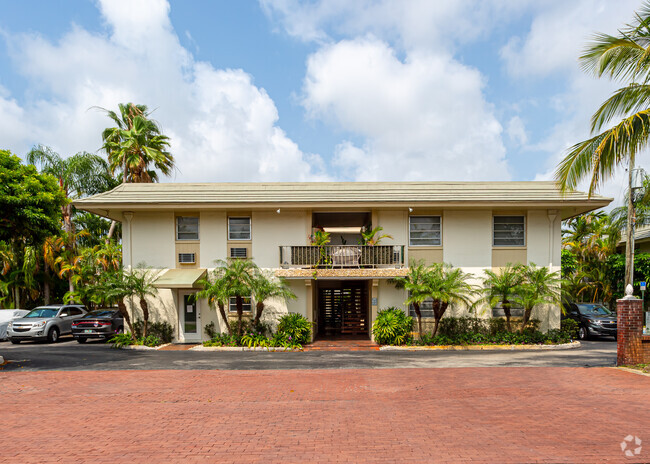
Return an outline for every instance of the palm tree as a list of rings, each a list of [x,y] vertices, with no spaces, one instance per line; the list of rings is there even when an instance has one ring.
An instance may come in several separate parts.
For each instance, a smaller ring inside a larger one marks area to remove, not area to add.
[[[389,234],[380,234],[381,231],[383,231],[383,227],[379,226],[372,229],[368,226],[363,229],[361,233],[362,237],[360,243],[362,245],[366,245],[371,246],[378,245],[382,239],[392,239],[393,237]]]
[[[422,323],[422,317],[420,309],[421,304],[430,297],[426,283],[429,270],[422,261],[418,262],[412,261],[410,265],[408,275],[401,277],[397,277],[392,280],[396,287],[404,289],[408,291],[408,297],[404,304],[412,305],[415,312],[418,323],[418,330],[420,338],[423,336]]]
[[[225,280],[224,281],[222,269],[218,269],[213,271],[211,276],[205,279],[201,279],[196,283],[203,288],[195,294],[195,298],[203,298],[207,299],[208,303],[211,308],[218,308],[220,314],[222,319],[226,325],[228,333],[232,335],[232,329],[229,323],[226,311],[225,310],[225,306],[229,304],[229,295]]]
[[[541,304],[551,304],[560,302],[560,286],[561,280],[558,272],[552,272],[546,267],[538,267],[533,263],[521,268],[523,280],[516,290],[517,294],[514,300],[524,307],[524,315],[520,331],[523,332],[530,319],[531,314],[534,307]]]
[[[153,284],[157,276],[152,270],[140,265],[129,274],[128,275],[129,288],[131,292],[131,294],[138,297],[140,306],[143,312],[143,331],[142,336],[146,338],[149,318],[149,307],[147,298],[157,297],[158,293]]]
[[[265,302],[270,299],[275,298],[285,301],[288,299],[295,299],[296,295],[288,287],[285,280],[281,278],[269,277],[261,271],[258,272],[253,281],[253,287],[252,287],[254,298],[256,302],[256,313],[253,324],[254,326],[258,325],[265,308]]]
[[[117,304],[119,310],[129,329],[132,338],[135,338],[135,332],[125,301],[126,298],[133,295],[132,282],[129,275],[121,268],[110,272],[103,273],[96,289],[101,292],[107,302]]]
[[[463,304],[469,307],[472,303],[469,298],[475,291],[474,286],[467,281],[474,276],[471,274],[465,273],[459,268],[454,269],[451,265],[443,263],[435,263],[430,266],[425,278],[425,282],[426,292],[432,300],[432,304],[435,322],[432,336],[436,336],[440,321],[450,304]]]
[[[42,173],[50,174],[57,178],[60,186],[68,199],[74,199],[93,194],[100,193],[112,188],[111,177],[108,173],[108,165],[99,155],[83,152],[78,153],[68,158],[63,158],[49,147],[37,145],[27,154],[26,159],[28,163],[36,165]],[[72,221],[72,205],[69,200],[66,205],[61,207],[65,231],[70,234],[75,230]]]
[[[168,137],[162,134],[159,125],[153,120],[149,118],[151,114],[145,105],[128,104],[119,104],[120,114],[110,111],[104,110],[108,116],[117,126],[103,130],[102,137],[104,142],[103,149],[107,152],[111,172],[122,169],[123,182],[154,182],[158,181],[158,175],[151,165],[165,175],[170,175],[175,166],[173,156],[167,151],[170,145]]]
[[[217,272],[222,275],[225,294],[235,298],[238,322],[238,335],[242,336],[243,322],[243,306],[244,298],[248,298],[252,295],[255,281],[255,276],[259,274],[259,269],[251,259],[242,259],[230,258],[226,261],[220,260],[217,261]]]
[[[635,15],[633,22],[621,29],[617,35],[597,34],[579,59],[585,70],[592,72],[599,78],[605,76],[613,80],[625,83],[623,87],[619,89],[597,109],[591,120],[592,137],[573,146],[557,168],[555,177],[562,191],[574,189],[582,179],[589,178],[589,196],[600,185],[612,176],[617,167],[626,166],[628,170],[628,184],[630,193],[637,152],[647,148],[650,135],[650,29],[650,3],[646,2]],[[633,195],[628,195],[625,287],[632,282],[633,276],[634,254],[633,240],[634,208]],[[614,119],[623,118],[612,127],[604,130]]]
[[[523,281],[523,276],[521,270],[521,265],[513,265],[509,263],[497,272],[490,270],[484,271],[487,276],[483,280],[483,286],[484,300],[492,307],[500,303],[506,317],[507,330],[511,332],[511,314],[512,302],[516,296],[517,289]]]

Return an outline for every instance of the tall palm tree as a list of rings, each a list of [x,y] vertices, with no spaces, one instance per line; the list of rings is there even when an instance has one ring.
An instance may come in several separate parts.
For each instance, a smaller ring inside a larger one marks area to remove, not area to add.
[[[157,276],[151,269],[147,269],[142,265],[132,271],[128,276],[129,287],[133,295],[138,297],[140,306],[143,312],[143,337],[147,338],[147,333],[149,317],[149,305],[147,299],[157,297],[159,293],[153,284]]]
[[[295,299],[296,296],[287,285],[285,280],[281,278],[269,277],[260,270],[254,278],[252,287],[254,299],[256,303],[256,312],[253,324],[256,326],[258,325],[265,308],[265,302],[270,299],[275,298],[285,301],[288,299]]]
[[[483,278],[483,286],[484,300],[492,307],[500,303],[506,317],[506,322],[508,331],[512,331],[511,326],[511,313],[512,303],[516,295],[517,290],[523,281],[523,276],[521,270],[521,265],[513,265],[509,263],[505,266],[497,271],[487,270],[484,271],[487,277]]]
[[[465,273],[460,269],[454,269],[451,265],[443,263],[436,263],[430,266],[425,278],[425,282],[426,292],[433,301],[432,304],[435,322],[434,326],[433,335],[436,336],[440,321],[450,304],[463,304],[469,307],[472,303],[469,298],[475,291],[474,286],[467,281],[473,277],[473,274]]]
[[[170,175],[175,166],[173,156],[167,151],[170,145],[168,137],[162,134],[158,123],[150,118],[150,113],[145,105],[128,104],[119,104],[120,114],[110,111],[104,110],[108,116],[117,126],[103,130],[102,137],[104,142],[103,149],[107,152],[111,173],[121,168],[123,182],[158,182],[158,174],[153,168],[158,169],[163,175]]]
[[[60,186],[69,200],[103,192],[114,186],[109,175],[107,162],[99,156],[94,154],[83,152],[78,153],[68,158],[64,158],[50,148],[42,145],[37,145],[27,154],[26,159],[28,163],[33,164],[39,168],[40,172],[50,174],[57,178]],[[68,201],[66,205],[61,207],[65,231],[70,234],[75,230],[72,221],[72,203]]]
[[[222,271],[225,288],[228,295],[235,298],[238,322],[238,335],[242,335],[243,323],[243,306],[244,298],[251,297],[254,288],[255,276],[259,274],[259,269],[251,259],[237,259],[230,258],[225,261],[217,261],[217,266],[221,268],[220,273]]]
[[[421,339],[423,334],[422,325],[422,317],[420,307],[423,302],[427,300],[430,296],[426,283],[429,270],[422,261],[418,262],[412,261],[410,265],[408,275],[401,277],[397,277],[392,280],[396,287],[404,289],[408,291],[408,297],[404,304],[412,305],[417,318],[419,335]]]
[[[135,332],[126,304],[125,299],[133,295],[132,282],[128,273],[121,267],[119,269],[101,274],[101,279],[96,289],[101,292],[107,302],[117,304],[119,310],[128,327],[132,338],[135,338]]]
[[[615,35],[597,33],[580,58],[583,69],[596,75],[624,83],[624,87],[619,89],[597,109],[591,120],[592,137],[573,146],[557,168],[555,176],[562,191],[574,189],[582,179],[589,178],[589,196],[600,185],[612,176],[617,167],[626,166],[628,170],[628,184],[630,192],[637,153],[647,148],[650,134],[650,3],[646,1],[635,15],[632,23],[625,26]],[[633,278],[634,253],[633,242],[634,208],[633,195],[628,195],[626,230],[627,234],[625,286],[631,283]],[[603,131],[616,118],[622,118],[611,127]]]
[[[195,294],[195,298],[203,298],[207,299],[209,306],[214,309],[218,308],[220,315],[226,326],[228,333],[232,335],[232,331],[225,308],[229,303],[230,296],[228,290],[227,283],[224,278],[224,268],[222,267],[214,270],[207,278],[199,280],[197,283],[202,289]]]
[[[552,272],[546,267],[538,267],[533,262],[521,268],[523,278],[522,281],[516,290],[517,294],[515,300],[524,307],[524,315],[520,331],[523,332],[525,328],[530,320],[531,313],[535,306],[542,304],[547,304],[560,303],[560,286],[561,280],[558,272]]]

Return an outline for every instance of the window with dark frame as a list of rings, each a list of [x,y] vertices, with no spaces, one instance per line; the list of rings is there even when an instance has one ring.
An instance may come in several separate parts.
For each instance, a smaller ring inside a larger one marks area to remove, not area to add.
[[[520,215],[514,216],[493,216],[493,246],[497,247],[502,246],[506,247],[511,246],[525,246],[525,217]]]
[[[251,222],[250,217],[228,217],[228,240],[251,240]]]
[[[177,240],[199,240],[199,217],[182,217],[178,216],[177,219]]]
[[[252,312],[252,301],[251,297],[243,297],[243,301],[242,310],[244,313],[248,312]],[[237,312],[236,299],[236,297],[230,297],[229,302],[229,312]]]
[[[409,216],[409,246],[441,246],[441,216]]]

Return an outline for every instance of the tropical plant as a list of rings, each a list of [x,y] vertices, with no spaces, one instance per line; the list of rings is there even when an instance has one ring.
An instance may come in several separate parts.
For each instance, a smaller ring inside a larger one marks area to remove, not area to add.
[[[277,331],[279,333],[284,334],[291,343],[303,345],[310,342],[312,333],[311,324],[303,315],[296,313],[290,313],[282,316],[279,321]]]
[[[251,259],[240,259],[230,258],[226,261],[217,261],[217,267],[216,272],[222,276],[225,294],[229,297],[234,297],[237,311],[238,328],[237,333],[241,336],[243,332],[243,325],[242,321],[243,315],[243,303],[245,298],[249,298],[253,292],[255,277],[259,272],[259,269]]]
[[[119,113],[102,109],[117,126],[103,130],[102,137],[104,143],[103,148],[108,155],[108,159],[111,172],[121,169],[124,183],[131,182],[158,182],[157,168],[163,175],[170,175],[175,166],[173,156],[167,151],[170,145],[168,137],[162,134],[158,123],[150,118],[151,114],[145,105],[138,105],[131,103],[119,104]]]
[[[36,145],[26,156],[27,162],[38,167],[41,173],[52,175],[56,178],[67,199],[73,199],[106,191],[117,185],[109,173],[108,165],[104,159],[97,155],[85,152],[81,152],[67,158],[62,157],[50,148],[42,145]],[[74,230],[72,219],[72,204],[69,200],[61,209],[65,231],[71,234]]]
[[[516,291],[515,301],[521,305],[524,309],[524,313],[520,331],[523,332],[528,324],[532,311],[535,306],[545,304],[558,304],[561,302],[560,291],[561,278],[557,272],[552,272],[546,267],[538,267],[533,263],[522,267],[521,271],[523,278]]]
[[[141,264],[137,268],[132,270],[128,275],[129,288],[132,295],[138,298],[140,307],[143,313],[143,321],[142,336],[146,339],[148,335],[149,311],[149,304],[147,299],[158,297],[158,292],[154,284],[157,275],[155,271]]]
[[[126,298],[130,297],[133,293],[131,286],[131,280],[128,273],[122,268],[102,273],[98,287],[102,292],[106,302],[117,305],[120,312],[129,329],[130,335],[133,339],[135,336],[135,332],[126,304]]]
[[[228,333],[232,335],[233,332],[229,323],[225,308],[229,303],[229,295],[226,281],[224,279],[224,268],[220,267],[211,272],[209,276],[196,282],[202,289],[194,294],[195,299],[203,298],[207,300],[209,306],[214,309],[218,309],[222,319],[227,327]]]
[[[361,237],[360,244],[362,245],[371,246],[378,245],[382,239],[392,239],[393,237],[389,234],[380,234],[381,230],[382,232],[384,227],[378,226],[373,229],[372,230],[371,226],[366,226],[361,232]]]
[[[259,324],[265,307],[266,301],[270,299],[278,299],[285,302],[289,299],[295,299],[296,296],[287,285],[286,280],[266,275],[263,271],[258,271],[255,275],[252,284],[252,290],[256,306],[256,312],[253,324],[254,327]]]
[[[422,318],[420,307],[423,302],[427,300],[430,296],[428,288],[426,284],[427,276],[429,270],[425,265],[423,261],[412,261],[408,269],[408,274],[402,277],[395,277],[392,281],[397,288],[405,289],[408,293],[408,297],[404,304],[412,305],[418,322],[418,332],[420,337],[423,335]]]
[[[589,196],[599,186],[613,175],[617,167],[626,166],[628,170],[628,192],[631,188],[636,155],[647,147],[650,134],[650,34],[650,3],[645,2],[635,15],[632,23],[620,29],[617,35],[596,34],[580,58],[583,69],[599,77],[606,77],[624,84],[596,110],[591,120],[592,137],[573,146],[557,168],[555,176],[562,191],[574,189],[582,179],[589,178]],[[631,283],[633,276],[633,262],[634,250],[632,245],[634,209],[633,195],[628,195],[626,230],[627,236],[625,285]],[[611,122],[619,117],[623,118],[610,127]]]
[[[384,345],[403,345],[408,343],[411,339],[411,331],[413,323],[412,317],[408,316],[402,309],[391,307],[386,309],[378,311],[377,316],[373,324],[372,331],[374,339],[377,343]]]
[[[523,275],[521,271],[521,265],[513,265],[509,262],[505,267],[501,268],[497,271],[487,270],[484,271],[487,277],[483,278],[483,289],[484,297],[482,300],[487,302],[492,307],[500,303],[506,317],[507,330],[511,333],[511,313],[512,303],[516,297],[517,290],[523,281]]]
[[[316,279],[318,275],[317,269],[320,267],[328,267],[332,265],[332,259],[325,247],[331,242],[330,233],[321,228],[317,228],[309,238],[312,245],[318,247],[318,260],[314,266],[314,270],[313,275]]]
[[[9,244],[13,247],[26,245],[39,246],[47,236],[59,234],[61,219],[61,208],[68,203],[64,193],[53,176],[46,174],[39,174],[34,166],[23,165],[18,157],[5,150],[0,150],[0,240]]]
[[[463,304],[469,307],[473,306],[470,297],[475,291],[475,287],[467,281],[472,278],[472,274],[466,273],[458,268],[453,269],[451,265],[444,263],[434,263],[429,268],[424,278],[424,285],[426,294],[432,299],[432,306],[434,317],[434,324],[433,337],[437,333],[439,324],[446,311],[450,304]]]

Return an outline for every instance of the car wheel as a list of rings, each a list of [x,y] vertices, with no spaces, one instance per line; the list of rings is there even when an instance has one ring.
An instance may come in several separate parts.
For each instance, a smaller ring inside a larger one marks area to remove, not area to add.
[[[58,328],[54,327],[48,332],[48,334],[47,338],[50,343],[56,343],[59,339],[59,332]]]
[[[87,339],[84,337],[79,337],[78,339],[77,337],[77,342],[81,344],[86,343]]]
[[[16,339],[10,339],[10,342],[13,344],[20,344],[21,341]]]
[[[589,334],[588,329],[584,326],[580,326],[578,335],[580,340],[588,340],[589,338]]]

